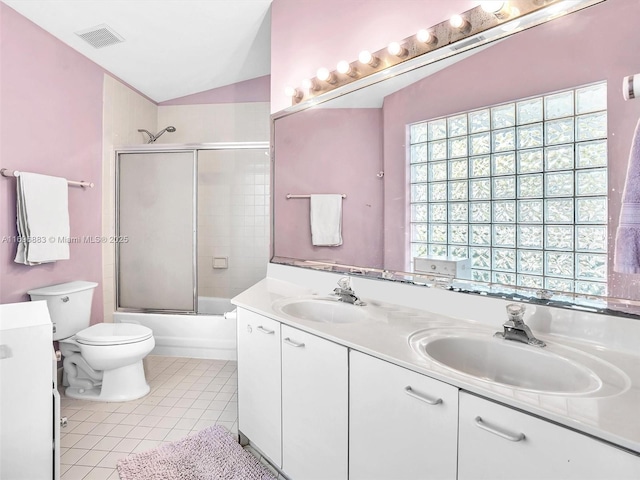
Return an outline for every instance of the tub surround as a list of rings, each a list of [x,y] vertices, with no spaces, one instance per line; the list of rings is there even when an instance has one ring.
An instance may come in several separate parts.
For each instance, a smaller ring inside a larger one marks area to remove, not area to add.
[[[482,298],[436,289],[352,277],[352,286],[357,295],[368,303],[373,318],[361,322],[345,323],[328,323],[299,319],[281,313],[273,306],[287,299],[310,295],[327,296],[332,292],[341,275],[280,265],[270,264],[267,278],[231,300],[237,306],[336,343],[449,384],[464,390],[544,418],[640,454],[640,430],[637,418],[637,406],[640,401],[640,358],[636,350],[640,341],[640,322],[629,319],[529,305],[525,319],[537,337],[551,344],[559,344],[594,356],[610,364],[620,375],[619,393],[600,397],[597,392],[583,394],[546,394],[487,382],[457,373],[419,355],[411,349],[408,338],[414,332],[434,327],[473,328],[486,331],[488,335],[500,330],[507,319],[504,300]]]

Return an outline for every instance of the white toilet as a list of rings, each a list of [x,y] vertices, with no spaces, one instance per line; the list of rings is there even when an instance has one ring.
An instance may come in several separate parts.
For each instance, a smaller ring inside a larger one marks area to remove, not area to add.
[[[113,402],[128,401],[143,397],[151,390],[145,378],[142,360],[154,348],[155,344],[151,329],[140,325],[123,323],[100,323],[89,327],[93,291],[98,284],[93,282],[75,281],[36,289],[28,291],[32,301],[39,300],[46,300],[54,328],[53,339],[59,341],[60,350],[64,357],[63,364],[63,384],[67,387],[65,391],[66,396],[78,399]]]

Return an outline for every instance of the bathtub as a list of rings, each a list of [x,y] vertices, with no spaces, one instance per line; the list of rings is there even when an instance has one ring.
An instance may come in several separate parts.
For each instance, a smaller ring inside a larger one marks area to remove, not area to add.
[[[235,307],[231,304],[229,299],[209,297],[198,297],[198,315],[165,314],[149,313],[114,312],[113,318],[115,323],[135,323],[149,327],[153,332],[156,344],[151,354],[196,358],[231,360],[236,360],[236,330]]]

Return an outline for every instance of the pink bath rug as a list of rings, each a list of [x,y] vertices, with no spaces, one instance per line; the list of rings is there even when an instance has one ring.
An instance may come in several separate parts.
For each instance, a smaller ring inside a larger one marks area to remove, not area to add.
[[[214,425],[186,438],[143,452],[126,457],[117,462],[117,469],[121,480],[275,480],[274,476],[260,463],[258,459],[243,449],[229,431],[221,425]]]

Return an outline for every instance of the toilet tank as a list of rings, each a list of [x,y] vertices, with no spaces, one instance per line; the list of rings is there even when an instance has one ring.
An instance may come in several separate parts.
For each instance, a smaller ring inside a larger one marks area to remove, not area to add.
[[[53,340],[61,340],[72,336],[81,330],[87,328],[90,324],[92,298],[94,289],[99,285],[95,282],[75,281],[30,290],[26,293],[30,295],[32,301],[46,300],[52,322],[55,326]]]

